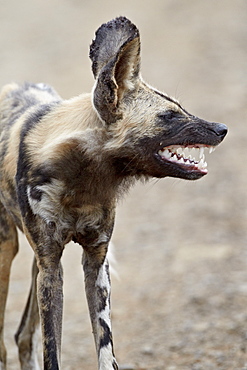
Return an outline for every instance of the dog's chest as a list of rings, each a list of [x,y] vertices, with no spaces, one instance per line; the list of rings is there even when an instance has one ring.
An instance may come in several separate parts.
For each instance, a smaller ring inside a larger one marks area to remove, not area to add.
[[[39,216],[47,232],[51,234],[60,243],[64,244],[72,240],[84,246],[101,244],[109,241],[112,230],[114,218],[114,212],[115,206],[110,203],[106,204],[97,203],[93,198],[90,203],[83,201],[83,196],[79,190],[71,189],[69,192],[65,190],[65,186],[62,181],[53,179],[49,184],[30,186],[27,187],[27,195],[29,205],[33,214]]]

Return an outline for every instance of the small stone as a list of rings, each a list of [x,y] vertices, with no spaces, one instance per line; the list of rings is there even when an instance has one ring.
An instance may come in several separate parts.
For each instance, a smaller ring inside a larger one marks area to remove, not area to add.
[[[152,356],[154,353],[153,349],[149,346],[146,346],[142,348],[141,352],[142,354]]]

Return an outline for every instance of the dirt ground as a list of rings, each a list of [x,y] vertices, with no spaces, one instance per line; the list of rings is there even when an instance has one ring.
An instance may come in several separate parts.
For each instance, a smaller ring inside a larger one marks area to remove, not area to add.
[[[121,3],[117,1],[75,0],[0,1],[0,85],[13,81],[49,82],[65,99],[92,89],[93,81],[88,54],[88,47],[98,26],[118,15],[126,15],[140,27],[142,46],[142,75],[147,82],[179,99],[189,112],[209,120],[222,122],[228,125],[229,133],[223,144],[206,159],[209,164],[209,174],[198,182],[169,179],[151,181],[146,185],[137,184],[119,205],[114,235],[115,253],[119,278],[113,278],[112,311],[115,350],[119,364],[125,369],[164,370],[242,370],[247,369],[247,194],[246,151],[247,119],[247,2],[243,0],[151,0],[126,0]],[[84,293],[80,247],[70,244],[63,255],[65,303],[62,360],[64,370],[96,369],[96,358]],[[13,264],[6,318],[5,340],[8,351],[8,370],[15,370],[19,368],[13,336],[18,325],[28,292],[32,257],[31,249],[20,235],[22,247]]]

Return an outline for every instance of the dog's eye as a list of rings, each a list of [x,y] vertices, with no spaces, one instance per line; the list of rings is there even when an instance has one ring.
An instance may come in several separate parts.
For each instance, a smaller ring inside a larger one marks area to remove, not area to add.
[[[167,110],[169,111],[165,111],[164,113],[161,113],[157,116],[161,119],[166,121],[170,121],[171,120],[179,117],[179,113],[175,111],[171,110]]]

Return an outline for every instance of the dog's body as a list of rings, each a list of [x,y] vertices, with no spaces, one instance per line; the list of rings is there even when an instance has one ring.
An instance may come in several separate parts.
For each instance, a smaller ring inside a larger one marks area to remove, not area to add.
[[[30,294],[16,338],[22,369],[39,369],[36,354],[35,332],[41,319],[45,369],[60,369],[60,354],[63,298],[62,293],[62,270],[60,261],[65,245],[72,240],[83,246],[83,266],[85,274],[85,285],[100,370],[118,369],[113,350],[110,317],[110,280],[106,255],[113,228],[117,198],[136,180],[141,178],[173,176],[188,179],[198,179],[207,173],[203,157],[198,161],[183,156],[177,147],[214,147],[222,141],[227,132],[226,125],[207,122],[189,114],[178,102],[145,84],[139,75],[140,61],[140,42],[138,29],[127,18],[121,17],[99,27],[90,51],[96,83],[92,94],[86,94],[64,102],[51,87],[43,84],[8,85],[4,87],[0,96],[0,122],[1,130],[0,153],[0,198],[1,202],[0,229],[0,370],[6,369],[6,352],[3,341],[3,325],[10,267],[18,248],[16,226],[24,232],[35,254]]]

